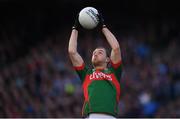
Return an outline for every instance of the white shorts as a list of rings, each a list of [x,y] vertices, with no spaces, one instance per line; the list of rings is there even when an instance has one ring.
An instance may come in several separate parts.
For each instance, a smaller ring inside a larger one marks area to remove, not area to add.
[[[106,114],[92,113],[90,114],[89,115],[86,119],[105,119],[103,118],[110,119],[116,119],[114,116]]]

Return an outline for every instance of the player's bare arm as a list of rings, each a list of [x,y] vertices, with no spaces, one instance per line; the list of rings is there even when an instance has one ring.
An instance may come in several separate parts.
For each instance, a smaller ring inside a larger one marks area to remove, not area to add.
[[[110,58],[113,63],[115,64],[119,62],[120,60],[121,62],[121,55],[120,46],[116,38],[113,34],[107,27],[103,27],[102,30],[102,31],[106,38],[108,42],[112,49]]]
[[[73,26],[69,42],[68,51],[70,57],[71,63],[72,61],[73,66],[78,67],[78,66],[82,66],[82,65],[84,62],[81,56],[80,55],[77,50],[77,41],[78,37],[77,22],[76,24],[77,20],[76,19],[75,24],[74,26]]]
[[[105,37],[112,49],[110,58],[113,63],[115,64],[119,62],[120,60],[121,62],[121,55],[120,46],[116,38],[112,32],[107,28],[104,22],[104,20],[101,13],[98,14],[100,27],[102,28],[102,33],[103,33]]]

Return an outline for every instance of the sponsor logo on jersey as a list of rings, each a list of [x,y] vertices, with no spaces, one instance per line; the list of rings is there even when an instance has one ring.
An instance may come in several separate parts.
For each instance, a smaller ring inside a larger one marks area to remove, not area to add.
[[[112,81],[112,78],[110,74],[106,74],[102,72],[92,72],[94,73],[90,74],[90,80],[99,80],[106,79],[110,81]]]

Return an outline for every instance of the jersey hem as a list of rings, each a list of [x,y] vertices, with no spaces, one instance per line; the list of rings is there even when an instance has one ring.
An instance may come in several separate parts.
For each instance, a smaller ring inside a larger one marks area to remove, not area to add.
[[[87,117],[91,114],[93,113],[97,113],[102,114],[110,115],[117,118],[117,115],[111,113],[105,112],[99,112],[94,111],[90,112],[83,116]]]

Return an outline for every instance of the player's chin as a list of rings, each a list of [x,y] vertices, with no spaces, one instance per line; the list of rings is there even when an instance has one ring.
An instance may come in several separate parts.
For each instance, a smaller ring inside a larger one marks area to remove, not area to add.
[[[100,65],[100,62],[98,61],[92,61],[93,66],[95,66],[95,67]]]

